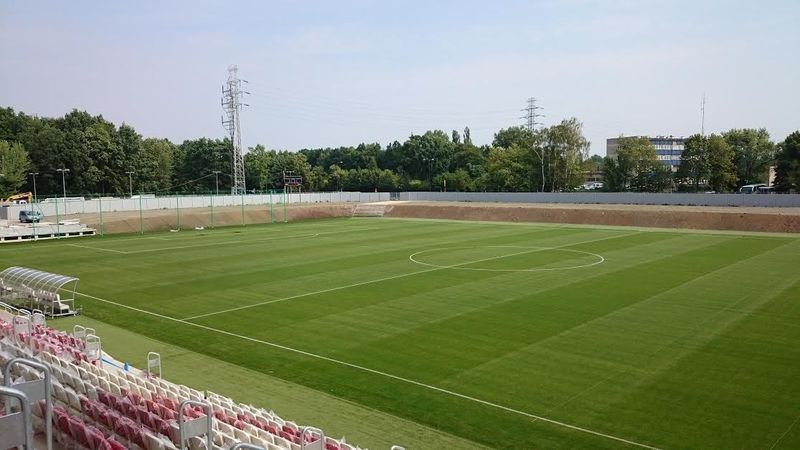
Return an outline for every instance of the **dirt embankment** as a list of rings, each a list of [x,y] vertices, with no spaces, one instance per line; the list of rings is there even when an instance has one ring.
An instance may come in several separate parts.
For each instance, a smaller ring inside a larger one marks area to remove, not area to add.
[[[411,202],[394,201],[386,203],[385,217],[493,221],[557,223],[667,228],[800,233],[800,208],[754,208],[635,205],[540,204],[440,202]],[[170,229],[236,225],[247,224],[259,224],[284,221],[284,209],[276,206],[271,213],[265,206],[246,206],[243,215],[241,207],[214,208],[213,217],[209,208],[180,209],[180,218],[176,210],[158,210],[144,211],[140,220],[139,211],[104,213],[102,231],[107,234],[140,232],[142,225],[145,232],[166,231]],[[352,216],[356,203],[292,205],[285,208],[285,220],[289,221]],[[81,222],[100,231],[100,217],[94,213],[76,216]]]
[[[741,208],[674,206],[546,204],[506,204],[439,202],[392,202],[387,204],[385,216],[390,217],[445,219],[487,221],[532,222],[670,228],[800,233],[800,208]]]
[[[284,216],[284,208],[275,206],[271,217],[269,209],[263,206],[246,206],[243,215],[241,207],[232,207],[214,208],[213,217],[210,208],[189,208],[180,210],[180,214],[175,210],[152,210],[143,212],[141,219],[138,211],[103,213],[102,231],[108,234],[141,232],[142,226],[145,232],[166,231],[171,229],[219,226],[227,226],[247,224],[265,224],[273,221],[277,222],[338,217],[351,217],[355,204],[314,204],[312,205],[294,205],[286,207]],[[101,231],[100,216],[94,214],[84,214],[77,217],[80,222]]]

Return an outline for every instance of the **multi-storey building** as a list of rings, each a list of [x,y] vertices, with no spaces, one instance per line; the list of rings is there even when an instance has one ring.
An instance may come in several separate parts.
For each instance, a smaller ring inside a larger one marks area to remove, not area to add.
[[[675,172],[680,164],[681,155],[684,149],[684,144],[685,138],[681,137],[667,136],[646,137],[644,136],[633,136],[636,137],[644,137],[648,139],[655,148],[657,157],[664,165],[669,167]],[[619,141],[622,137],[612,138],[607,139],[606,157],[607,156],[616,160]]]

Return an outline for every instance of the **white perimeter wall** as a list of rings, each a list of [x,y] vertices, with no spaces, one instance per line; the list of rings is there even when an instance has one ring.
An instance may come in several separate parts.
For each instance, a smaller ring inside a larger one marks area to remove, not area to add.
[[[361,202],[387,201],[391,199],[415,201],[496,202],[519,203],[562,203],[607,204],[677,205],[769,207],[800,207],[800,194],[712,194],[668,193],[618,193],[596,192],[552,193],[450,192],[404,192],[391,194],[386,192],[325,192],[319,193],[286,194],[286,204]],[[186,196],[172,196],[136,199],[97,199],[78,201],[41,202],[36,205],[14,205],[2,209],[7,211],[9,221],[16,221],[20,210],[37,209],[50,219],[57,214],[64,216],[78,214],[98,214],[102,208],[103,212],[129,211],[186,208],[204,208],[215,207],[226,207],[246,205],[281,205],[284,200],[283,194],[253,194],[243,196],[223,195],[212,197],[208,195]]]
[[[773,207],[800,207],[800,194],[717,194],[665,193],[620,193],[598,192],[550,193],[512,193],[490,192],[486,193],[472,192],[404,192],[399,194],[399,200],[424,201],[457,201],[480,202],[539,203],[618,204],[669,205],[732,206]]]
[[[203,208],[216,207],[226,207],[246,205],[267,205],[271,204],[280,205],[284,202],[284,194],[252,194],[243,196],[229,195],[212,196],[208,195],[184,196],[166,196],[154,198],[96,199],[77,201],[63,201],[41,202],[34,205],[13,205],[6,208],[9,220],[16,221],[20,211],[34,209],[41,212],[49,219],[55,218],[56,214],[63,216],[78,214],[98,214],[102,207],[102,212],[133,211],[143,210]],[[337,192],[324,192],[322,193],[299,193],[287,194],[285,199],[287,204],[363,202],[389,201],[390,193]]]

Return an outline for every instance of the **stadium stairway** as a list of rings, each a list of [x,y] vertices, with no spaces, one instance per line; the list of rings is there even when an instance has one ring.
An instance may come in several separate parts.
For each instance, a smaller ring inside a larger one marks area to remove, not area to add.
[[[42,381],[43,373],[23,364],[8,366],[13,359],[22,358],[42,364],[51,376],[51,418],[54,449],[87,450],[174,450],[179,448],[181,429],[178,418],[182,415],[185,428],[190,422],[207,420],[204,405],[211,411],[211,449],[200,436],[190,436],[186,442],[190,450],[223,450],[243,444],[267,450],[360,450],[343,439],[331,439],[315,428],[299,426],[293,422],[282,419],[272,411],[240,403],[209,391],[201,391],[156,377],[134,368],[123,370],[103,362],[103,358],[94,353],[86,338],[78,337],[52,329],[41,323],[34,324],[27,313],[3,304],[0,308],[0,383],[10,388],[20,383]],[[45,400],[32,403],[31,419],[35,433],[35,448],[47,448],[45,438],[47,408]],[[3,440],[0,435],[0,448],[7,448]],[[2,378],[7,368],[9,380]]]

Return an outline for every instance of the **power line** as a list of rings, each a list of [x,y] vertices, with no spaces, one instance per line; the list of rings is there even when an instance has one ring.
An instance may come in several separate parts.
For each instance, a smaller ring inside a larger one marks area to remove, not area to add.
[[[241,102],[242,98],[247,92],[242,89],[242,83],[247,82],[238,78],[238,67],[235,65],[229,65],[228,70],[229,74],[226,83],[222,89],[222,95],[221,102],[225,115],[222,119],[222,125],[229,133],[232,144],[232,177],[233,181],[231,189],[233,195],[245,193],[246,189],[245,174],[243,158],[241,146],[241,137],[240,114],[243,106],[249,106]]]

